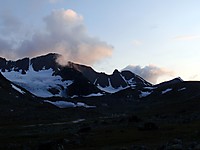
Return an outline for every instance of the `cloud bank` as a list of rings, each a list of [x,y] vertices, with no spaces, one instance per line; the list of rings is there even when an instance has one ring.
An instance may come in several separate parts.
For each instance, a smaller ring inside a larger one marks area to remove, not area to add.
[[[182,36],[177,36],[173,38],[174,40],[183,41],[188,41],[193,40],[200,39],[200,36],[198,35],[180,35]]]
[[[14,55],[16,57],[27,57],[25,56],[31,57],[52,52],[58,53],[64,56],[65,59],[59,58],[58,61],[63,65],[66,63],[65,60],[69,61],[73,61],[90,65],[104,58],[112,55],[113,47],[105,42],[95,37],[91,37],[88,33],[83,21],[83,16],[79,15],[75,11],[71,10],[59,9],[61,10],[55,10],[51,12],[51,14],[43,18],[43,21],[45,26],[39,30],[33,31],[31,37],[29,34],[28,38],[17,41],[11,43],[17,43],[17,47],[10,44],[11,38],[3,39],[0,38],[0,52],[6,56],[10,54]]]
[[[145,79],[146,80],[154,84],[157,83],[158,79],[163,76],[173,76],[174,73],[171,71],[167,69],[158,67],[154,65],[150,65],[143,67],[142,67],[138,65],[130,65],[123,69],[124,70],[129,70]]]

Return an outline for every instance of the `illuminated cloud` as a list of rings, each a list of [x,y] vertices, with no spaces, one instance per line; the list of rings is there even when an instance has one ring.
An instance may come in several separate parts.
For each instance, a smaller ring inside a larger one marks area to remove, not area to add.
[[[143,67],[142,67],[138,65],[130,65],[123,69],[124,70],[129,70],[145,79],[146,80],[154,84],[157,83],[158,79],[163,76],[172,76],[174,75],[173,71],[171,71],[167,69],[158,67],[154,65],[150,65]]]
[[[58,58],[58,62],[64,65],[68,62],[63,60],[72,61],[87,64],[92,64],[104,58],[112,55],[113,47],[104,42],[97,38],[93,37],[89,35],[85,26],[83,22],[83,17],[72,10],[67,10],[61,9],[59,10],[55,10],[51,12],[51,14],[43,18],[45,24],[45,28],[36,31],[32,33],[32,37],[24,39],[19,42],[15,42],[19,45],[12,51],[17,57],[23,57],[27,56],[32,57],[38,55],[45,54],[51,52],[59,53],[65,57],[65,59]],[[9,45],[10,42],[2,40],[3,49],[2,50],[5,54],[9,48],[9,52],[10,54],[13,45]]]
[[[198,35],[184,35],[180,36],[177,36],[172,39],[182,41],[187,41],[191,40],[200,39],[200,36]]]

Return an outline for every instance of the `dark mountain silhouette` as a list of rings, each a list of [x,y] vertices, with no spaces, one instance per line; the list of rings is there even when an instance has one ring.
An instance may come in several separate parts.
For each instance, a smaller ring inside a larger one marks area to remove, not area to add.
[[[8,76],[17,84],[24,87],[31,92],[31,87],[27,87],[23,84],[28,81],[22,81],[24,77],[28,76],[27,73],[31,74],[37,73],[36,75],[40,76],[41,73],[46,71],[51,70],[51,74],[45,77],[55,77],[60,76],[63,84],[55,82],[54,85],[50,85],[46,87],[47,92],[46,96],[50,92],[49,96],[62,96],[66,97],[73,96],[84,96],[97,93],[114,93],[119,91],[130,87],[133,88],[139,87],[152,86],[152,85],[140,77],[129,71],[124,71],[120,72],[116,70],[110,75],[103,73],[99,73],[90,67],[85,65],[77,64],[70,62],[65,66],[61,66],[61,65],[57,63],[57,58],[62,55],[52,53],[45,55],[41,56],[30,59],[28,58],[20,59],[16,61],[7,60],[4,58],[0,58],[0,69],[5,75],[9,72],[15,72],[25,75],[20,77],[20,81],[15,79],[12,75]],[[71,81],[71,84],[64,84],[65,81]],[[30,71],[34,71],[34,73],[30,73]],[[37,77],[38,80],[43,80],[41,79]],[[55,81],[59,81],[56,78]],[[42,95],[37,95],[40,96]]]
[[[116,90],[120,88],[121,88],[120,90],[126,88],[130,87],[145,86],[151,86],[153,85],[146,81],[142,78],[128,70],[126,71],[119,72],[118,70],[114,70],[114,72],[110,75],[108,75],[104,73],[99,73],[92,69],[91,67],[73,63],[69,61],[68,65],[69,67],[79,71],[92,83],[98,87],[103,90],[105,90],[104,88],[108,87],[110,86],[114,92],[119,90]],[[107,92],[109,92],[108,90]]]

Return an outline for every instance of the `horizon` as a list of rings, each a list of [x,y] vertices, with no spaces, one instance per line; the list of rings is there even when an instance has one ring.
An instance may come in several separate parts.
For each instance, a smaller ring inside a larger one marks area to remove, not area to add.
[[[110,74],[116,69],[121,70],[127,67],[132,70],[137,74],[150,82],[158,83],[172,79],[180,76],[185,81],[196,80],[200,80],[200,69],[198,71],[200,51],[200,22],[198,18],[200,14],[199,6],[200,2],[196,0],[189,1],[185,0],[181,1],[162,1],[153,0],[150,2],[145,0],[139,1],[127,1],[123,2],[111,0],[110,2],[104,0],[100,2],[88,0],[84,1],[79,0],[75,2],[70,0],[46,0],[42,1],[29,0],[31,1],[22,0],[19,6],[17,2],[9,0],[5,2],[0,2],[1,13],[0,22],[0,49],[1,57],[12,60],[27,57],[35,57],[49,53],[59,53],[65,56],[65,59],[73,62],[91,66],[96,71]]]

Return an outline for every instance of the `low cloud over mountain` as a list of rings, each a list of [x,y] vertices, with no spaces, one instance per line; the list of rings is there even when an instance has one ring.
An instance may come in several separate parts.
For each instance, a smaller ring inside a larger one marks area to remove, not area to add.
[[[0,51],[3,56],[13,58],[23,57],[27,56],[32,57],[38,55],[44,54],[50,52],[54,52],[62,54],[68,62],[69,60],[81,63],[88,64],[92,64],[104,58],[112,55],[113,47],[105,42],[95,37],[90,36],[83,21],[83,16],[79,15],[75,11],[71,10],[59,9],[61,10],[55,10],[51,12],[51,14],[43,18],[44,26],[42,30],[42,28],[34,31],[28,32],[31,34],[24,36],[18,36],[22,33],[18,33],[17,37],[20,37],[20,40],[16,38],[16,33],[11,34],[9,29],[15,30],[15,21],[19,30],[22,26],[18,20],[14,17],[10,15],[4,16],[4,21],[1,25],[2,30],[0,30],[1,34],[4,32],[5,37],[0,37]],[[58,59],[59,62],[65,63],[63,59]]]
[[[171,71],[167,69],[158,67],[154,65],[150,65],[142,67],[138,65],[130,65],[123,69],[124,70],[129,70],[137,74],[145,79],[150,82],[155,84],[156,83],[157,83],[158,78],[164,76],[173,76],[174,73]]]

